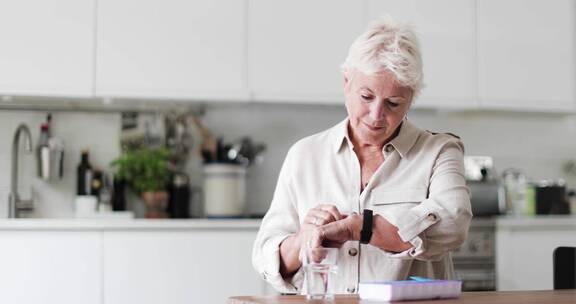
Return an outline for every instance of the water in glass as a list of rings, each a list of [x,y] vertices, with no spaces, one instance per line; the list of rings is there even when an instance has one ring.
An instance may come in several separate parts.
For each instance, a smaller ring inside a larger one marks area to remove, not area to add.
[[[321,264],[310,264],[306,266],[307,296],[308,299],[327,299],[329,300],[334,298],[334,288],[335,278],[337,271],[337,265]]]

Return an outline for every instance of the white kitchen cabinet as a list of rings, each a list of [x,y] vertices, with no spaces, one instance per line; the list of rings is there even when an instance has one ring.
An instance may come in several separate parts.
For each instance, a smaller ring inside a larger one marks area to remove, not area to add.
[[[497,289],[501,291],[514,290],[544,290],[553,288],[553,250],[560,246],[576,246],[576,222],[576,218],[568,217],[541,216],[534,218],[505,218],[497,220],[496,233],[496,267]]]
[[[2,14],[0,21],[0,35],[2,43],[0,50],[0,95],[64,96],[84,97],[92,95],[93,91],[94,61],[94,20],[95,0],[54,0],[50,1],[36,0],[0,1],[0,10]]]
[[[246,100],[248,96],[246,80],[246,1],[206,0],[185,1],[180,0],[99,0],[97,12],[97,47],[96,96],[167,98],[205,100]]]
[[[414,26],[420,40],[424,72],[424,82],[425,86],[420,97],[415,102],[414,107],[437,108],[476,108],[476,104],[475,49],[475,25],[474,21],[475,9],[475,0],[439,0],[435,1],[423,0],[368,0],[368,20],[371,21],[383,15],[388,14],[399,21],[408,23]]]
[[[101,304],[101,269],[100,258],[101,250],[99,233],[95,232],[60,231],[0,231],[0,240],[0,303],[22,303],[33,304],[37,303],[84,304]]]
[[[350,45],[365,27],[363,1],[329,0],[308,1],[304,0],[285,1],[281,0],[249,0],[249,18],[248,23],[249,39],[249,84],[255,101],[275,102],[325,103],[344,104],[343,79],[340,68],[345,59]]]
[[[265,283],[251,267],[251,252],[256,230],[228,230],[191,231],[183,232],[174,231],[162,232],[155,231],[135,232],[104,232],[103,242],[104,286],[104,304],[145,303],[225,303],[227,298],[234,295],[264,294],[266,290]]]
[[[518,110],[569,111],[574,110],[575,64],[575,28],[574,23],[575,9],[573,0],[477,0],[478,44],[478,70],[479,96],[482,108],[505,108]]]

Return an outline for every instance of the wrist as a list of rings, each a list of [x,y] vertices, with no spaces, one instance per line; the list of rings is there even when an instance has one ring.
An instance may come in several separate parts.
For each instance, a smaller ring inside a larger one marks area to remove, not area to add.
[[[302,231],[298,231],[297,233],[292,236],[292,241],[296,250],[296,251],[300,252],[301,249],[303,245],[303,239],[304,239]]]
[[[363,221],[363,217],[358,214],[354,213],[345,218],[348,223],[348,229],[350,237],[351,240],[358,241],[360,240]]]

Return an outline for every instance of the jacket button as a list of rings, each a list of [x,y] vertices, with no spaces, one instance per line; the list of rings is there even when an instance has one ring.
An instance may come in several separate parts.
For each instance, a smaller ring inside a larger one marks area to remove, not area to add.
[[[347,292],[350,293],[354,293],[355,292],[355,288],[353,287],[349,287],[348,289],[347,287]]]
[[[348,254],[353,257],[357,255],[358,251],[356,248],[351,248],[350,250],[349,248]]]

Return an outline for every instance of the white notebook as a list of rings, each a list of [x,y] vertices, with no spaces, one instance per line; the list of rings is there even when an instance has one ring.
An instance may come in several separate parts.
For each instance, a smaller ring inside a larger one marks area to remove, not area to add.
[[[451,298],[458,298],[461,292],[461,288],[462,282],[457,280],[436,280],[417,277],[411,277],[411,280],[378,282],[360,282],[358,292],[361,299],[365,300],[388,301],[413,300]]]

